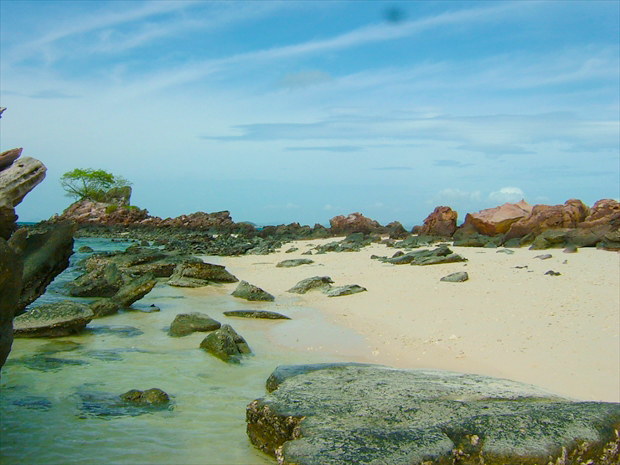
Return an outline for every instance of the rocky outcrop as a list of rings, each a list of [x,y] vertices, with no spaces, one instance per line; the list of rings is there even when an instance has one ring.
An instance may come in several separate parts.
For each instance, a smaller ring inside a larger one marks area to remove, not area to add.
[[[247,433],[253,445],[275,458],[279,464],[393,464],[485,464],[490,465],[555,464],[574,465],[588,463],[603,465],[617,464],[620,459],[620,403],[576,402],[556,396],[540,388],[516,382],[477,375],[425,370],[405,371],[378,366],[353,364],[324,364],[278,367],[267,381],[269,394],[249,404],[246,411]]]
[[[113,297],[120,289],[124,283],[123,276],[114,262],[110,262],[105,266],[93,270],[77,278],[72,282],[67,284],[67,291],[69,295],[76,297]]]
[[[492,208],[482,210],[476,213],[468,213],[465,218],[464,224],[470,224],[481,234],[488,236],[493,236],[506,233],[512,224],[529,215],[532,211],[533,207],[525,202],[525,199],[517,203],[508,203]]]
[[[246,355],[252,353],[245,339],[241,336],[229,325],[223,325],[221,328],[211,333],[201,342],[200,347],[207,352],[228,363],[240,363],[241,355]]]
[[[225,311],[224,314],[229,317],[249,318],[260,319],[290,319],[289,317],[282,314],[276,312],[256,310],[236,310],[234,311]]]
[[[445,245],[443,245],[432,250],[422,250],[414,251],[403,254],[399,254],[391,258],[379,258],[380,261],[397,265],[409,264],[422,266],[427,265],[461,262],[466,261],[466,259],[460,255],[455,253]]]
[[[506,240],[513,238],[521,238],[530,234],[536,236],[549,229],[572,228],[576,228],[578,224],[584,221],[590,213],[589,208],[579,200],[575,199],[571,199],[566,201],[563,205],[535,205],[530,214],[512,224],[506,234]]]
[[[213,319],[207,314],[196,312],[185,314],[178,314],[170,325],[169,335],[173,337],[182,337],[197,332],[205,332],[217,330],[221,327],[221,323]]]
[[[227,271],[224,266],[201,262],[188,262],[177,265],[168,283],[170,285],[180,287],[200,287],[205,286],[212,282],[221,283],[231,283],[240,281],[236,277]]]
[[[149,217],[147,210],[141,210],[141,209],[123,204],[123,200],[119,200],[120,204],[112,203],[99,202],[88,200],[81,200],[74,203],[64,210],[62,214],[51,219],[52,222],[63,221],[72,221],[82,226],[90,224],[105,225],[133,225],[145,220]]]
[[[332,235],[346,235],[358,232],[367,233],[382,231],[381,225],[378,222],[368,218],[357,212],[349,214],[348,216],[341,215],[331,218],[330,221],[331,231]]]
[[[4,239],[0,238],[0,367],[3,366],[10,351],[13,339],[13,318],[18,305],[22,287],[23,262],[20,251],[13,248]]]
[[[93,318],[93,313],[88,306],[67,300],[51,304],[46,304],[35,307],[28,312],[14,318],[14,337],[57,337],[66,336],[80,332]]]
[[[128,307],[145,296],[147,294],[154,288],[157,283],[155,276],[151,273],[147,273],[127,283],[122,287],[119,290],[112,298],[113,301],[117,303],[121,307]]]
[[[418,230],[418,235],[445,237],[451,237],[457,229],[457,220],[458,214],[449,207],[445,206],[438,206],[424,221],[422,227]]]
[[[262,289],[243,280],[242,280],[237,287],[232,293],[233,296],[244,299],[250,301],[274,301],[275,297]]]

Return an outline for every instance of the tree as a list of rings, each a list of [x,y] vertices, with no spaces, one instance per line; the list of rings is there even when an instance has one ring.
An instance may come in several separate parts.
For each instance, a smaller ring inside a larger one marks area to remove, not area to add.
[[[62,175],[60,182],[67,196],[76,198],[78,200],[83,200],[104,201],[109,190],[117,188],[129,187],[131,183],[122,177],[114,175],[103,170],[85,169],[77,168]]]

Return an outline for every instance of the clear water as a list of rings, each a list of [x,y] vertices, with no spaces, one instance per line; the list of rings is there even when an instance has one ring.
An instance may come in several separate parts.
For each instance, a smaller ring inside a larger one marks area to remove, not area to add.
[[[229,318],[223,315],[225,310],[255,308],[259,306],[230,297],[228,287],[214,288],[208,297],[200,297],[194,292],[171,287],[161,283],[130,311],[92,321],[83,334],[64,338],[16,339],[7,363],[2,370],[0,401],[0,463],[5,464],[199,464],[274,464],[273,460],[249,444],[245,431],[245,408],[249,402],[265,394],[265,381],[277,365],[334,361],[362,361],[369,349],[359,337],[341,328],[329,325],[316,310],[296,306],[292,297],[286,312],[293,320],[250,320]],[[179,339],[167,336],[168,326],[177,313],[203,311],[220,322],[231,324],[248,342],[253,352],[238,365],[228,365],[198,348],[205,334],[197,333]],[[148,389],[154,387],[162,389],[172,397],[170,407],[159,410],[119,410],[111,399],[130,389]],[[72,267],[60,276],[36,304],[64,299],[61,285],[80,274]],[[129,244],[92,239],[79,239],[74,247],[89,245],[96,251],[124,248]],[[153,303],[162,311],[150,313],[144,312]],[[75,254],[72,259],[73,266],[85,254]],[[261,303],[260,308],[269,309],[269,303]]]

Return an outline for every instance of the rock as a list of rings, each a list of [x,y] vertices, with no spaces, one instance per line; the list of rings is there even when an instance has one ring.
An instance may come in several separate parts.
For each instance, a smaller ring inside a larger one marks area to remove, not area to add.
[[[46,168],[40,161],[30,157],[22,157],[0,172],[0,207],[9,208],[13,208],[18,205],[22,201],[26,194],[39,184],[45,178]]]
[[[440,281],[451,282],[462,282],[466,281],[470,278],[469,277],[467,272],[458,272],[447,275],[441,278]]]
[[[12,165],[14,161],[18,159],[21,155],[23,148],[14,148],[0,153],[0,171],[5,169]]]
[[[253,318],[262,319],[290,319],[289,317],[276,312],[256,310],[238,310],[234,311],[225,311],[224,315],[231,317]]]
[[[322,292],[329,297],[333,297],[349,295],[362,292],[367,291],[367,289],[356,284],[348,285],[343,286],[333,287],[329,289],[324,289]]]
[[[386,225],[385,227],[387,230],[390,239],[399,240],[405,239],[409,236],[409,232],[405,229],[401,223],[397,221],[395,221]]]
[[[143,391],[132,389],[120,395],[120,399],[127,402],[142,404],[164,404],[169,402],[169,397],[167,393],[160,389],[156,388],[153,388]]]
[[[620,202],[613,199],[601,199],[594,204],[590,210],[590,212],[583,222],[578,224],[578,227],[592,227],[599,224],[608,224],[617,219],[620,215]]]
[[[78,253],[93,253],[94,251],[91,247],[87,246],[82,246],[78,249]]]
[[[292,253],[298,251],[298,248],[294,247],[293,247],[289,248],[289,249],[284,252],[286,253]]]
[[[167,284],[178,287],[200,287],[209,285],[212,282],[226,282],[224,283],[238,282],[238,279],[227,271],[224,266],[201,262],[188,262],[177,265]]]
[[[556,276],[560,276],[561,274],[560,272],[556,272],[552,270],[550,270],[544,273],[545,275]]]
[[[310,259],[291,259],[287,260],[284,260],[278,263],[277,263],[276,267],[293,267],[310,264],[314,263],[314,261]]]
[[[47,286],[54,278],[68,267],[70,257],[73,253],[73,235],[75,231],[75,225],[65,222],[52,226],[42,233],[29,233],[24,243],[23,250],[24,271],[23,276],[23,284],[18,313],[44,293]]]
[[[311,290],[316,289],[329,289],[334,282],[330,277],[326,276],[321,277],[319,276],[309,278],[305,279],[299,282],[294,286],[286,292],[300,294],[304,294]]]
[[[147,273],[126,284],[112,297],[112,300],[121,307],[128,307],[135,302],[139,300],[149,293],[154,288],[157,283],[156,279],[152,273]]]
[[[251,351],[245,339],[241,336],[229,325],[223,325],[221,328],[207,335],[200,345],[200,348],[228,363],[240,363],[240,357],[245,354],[250,354]]]
[[[453,246],[458,247],[485,247],[489,244],[493,244],[494,238],[476,233],[458,239],[454,239]]]
[[[575,464],[579,463],[616,464],[620,458],[620,439],[618,432],[620,405],[615,403],[570,401],[531,385],[477,375],[425,370],[403,371],[380,366],[349,364],[325,364],[316,366],[278,367],[268,381],[269,394],[249,404],[246,411],[247,433],[251,442],[265,453],[275,457],[279,464],[405,464],[444,464],[453,463],[499,465],[535,464]]]
[[[421,266],[435,264],[462,262],[467,260],[464,257],[452,252],[447,246],[443,245],[432,250],[420,250],[407,253],[394,258],[385,259],[381,260],[387,263],[400,265],[403,264],[419,265]]]
[[[458,214],[449,207],[445,206],[438,206],[424,221],[422,226],[418,232],[419,235],[423,235],[445,237],[451,237],[457,229],[456,225]]]
[[[544,254],[542,255],[538,255],[532,258],[536,259],[545,260],[552,258],[552,255],[550,254]]]
[[[251,301],[274,301],[275,297],[262,289],[247,282],[242,280],[232,294],[235,297],[242,298]]]
[[[69,295],[76,297],[111,297],[115,295],[124,284],[123,276],[114,262],[110,262],[104,267],[93,270],[77,278],[66,285]]]
[[[99,318],[117,313],[120,308],[119,304],[113,300],[109,298],[103,298],[96,301],[90,304],[90,308],[94,314],[94,318]]]
[[[513,238],[521,238],[529,234],[533,234],[536,236],[549,229],[571,228],[575,228],[577,224],[583,222],[590,213],[588,207],[583,204],[580,200],[574,199],[570,199],[565,202],[565,204],[552,206],[546,205],[534,205],[530,214],[513,223],[510,227],[506,234],[506,240]]]
[[[504,253],[508,255],[510,255],[514,254],[514,251],[510,249],[507,248],[497,249],[496,253]]]
[[[578,247],[574,245],[568,245],[563,251],[563,253],[577,253],[578,251]]]
[[[20,252],[9,245],[4,239],[0,238],[0,349],[0,368],[3,366],[10,352],[13,340],[13,320],[15,313],[19,307],[19,302],[22,286],[23,264]]]
[[[369,233],[382,229],[378,222],[365,217],[358,212],[350,214],[346,217],[342,215],[331,218],[330,221],[331,231],[332,235],[345,235],[356,232]]]
[[[180,337],[188,335],[194,332],[205,332],[217,330],[221,327],[221,323],[213,319],[206,314],[195,312],[187,314],[178,314],[170,325],[169,335],[173,337]]]
[[[312,251],[311,250],[307,250],[307,251],[301,253],[301,255],[313,255]]]
[[[512,224],[529,215],[532,211],[533,207],[522,200],[517,203],[506,203],[497,207],[482,210],[476,213],[468,213],[463,224],[470,224],[480,233],[487,236],[494,236],[497,234],[503,234],[507,232]]]
[[[14,330],[14,337],[59,337],[79,333],[93,318],[93,313],[88,306],[67,300],[51,304],[40,305],[21,315],[15,317],[13,324]]]

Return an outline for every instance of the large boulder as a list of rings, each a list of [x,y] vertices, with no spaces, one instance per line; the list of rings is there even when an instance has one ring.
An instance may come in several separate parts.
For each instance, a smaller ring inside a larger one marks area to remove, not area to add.
[[[432,236],[447,237],[451,237],[457,229],[457,221],[458,213],[447,206],[438,206],[424,221],[422,227],[418,230],[418,235]]]
[[[345,235],[358,232],[369,233],[381,230],[381,226],[378,222],[368,218],[357,212],[349,214],[348,216],[341,215],[331,218],[330,221],[331,231],[332,235]]]
[[[196,312],[185,314],[177,314],[170,326],[169,335],[173,337],[182,337],[193,333],[194,332],[205,332],[217,330],[221,327],[221,323],[213,319],[207,314]]]
[[[66,336],[80,332],[93,318],[93,313],[88,306],[67,300],[60,302],[49,304],[40,305],[21,315],[15,317],[13,324],[14,328],[14,337],[59,337]]]
[[[232,293],[233,296],[244,299],[250,301],[274,301],[275,297],[269,293],[258,287],[249,283],[246,281],[242,280],[237,287]]]
[[[590,212],[588,207],[579,200],[575,199],[569,199],[562,205],[535,205],[530,214],[512,224],[506,234],[506,240],[514,238],[521,238],[530,234],[536,236],[549,229],[574,228],[586,219]]]
[[[492,208],[482,210],[476,213],[468,213],[465,218],[464,224],[470,224],[481,234],[488,236],[493,236],[506,233],[512,224],[529,215],[532,211],[533,207],[522,200],[517,203],[508,203]]]
[[[576,402],[556,396],[541,388],[512,381],[470,374],[423,370],[405,371],[372,365],[346,364],[323,364],[278,367],[267,382],[269,394],[249,404],[246,411],[247,433],[253,445],[275,458],[279,464],[404,464],[485,464],[489,465],[618,464],[620,459],[620,403]]]
[[[22,287],[23,263],[20,252],[9,245],[4,239],[0,238],[0,368],[3,366],[10,351],[13,339],[13,320],[16,310],[17,310]]]
[[[250,354],[251,351],[245,339],[241,336],[229,325],[224,325],[219,329],[212,332],[200,343],[200,348],[215,356],[223,361],[230,363],[239,363],[242,355]]]

